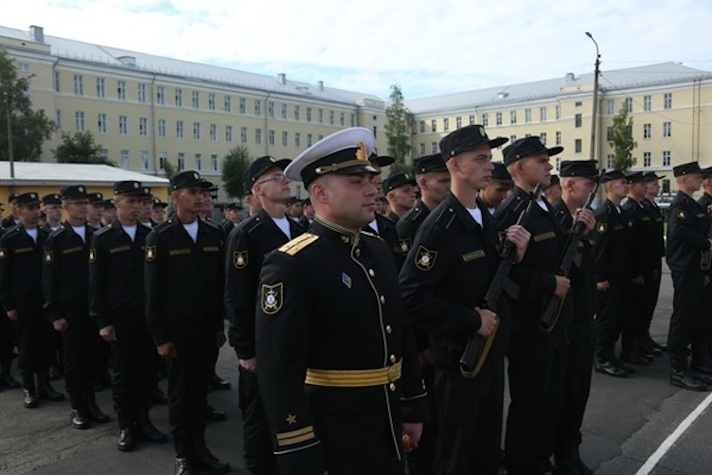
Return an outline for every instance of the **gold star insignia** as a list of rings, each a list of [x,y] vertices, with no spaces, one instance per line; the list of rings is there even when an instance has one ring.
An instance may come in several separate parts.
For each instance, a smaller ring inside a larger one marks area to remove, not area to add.
[[[297,418],[296,415],[290,414],[289,413],[285,420],[287,421],[289,425],[297,424],[296,423]]]

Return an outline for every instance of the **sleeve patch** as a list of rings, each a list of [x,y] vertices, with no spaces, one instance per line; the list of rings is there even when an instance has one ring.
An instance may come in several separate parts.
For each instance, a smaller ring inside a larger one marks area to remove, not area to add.
[[[415,264],[418,269],[422,271],[427,271],[431,270],[435,263],[438,253],[437,251],[433,251],[428,249],[421,245],[420,245],[417,251],[415,258]]]
[[[685,220],[687,216],[685,210],[683,209],[678,209],[676,212],[676,217],[681,220]]]
[[[44,260],[45,264],[52,264],[53,262],[53,251],[45,251],[44,256]]]
[[[605,234],[607,230],[607,223],[598,222],[596,226],[596,231],[600,234]]]
[[[267,315],[274,315],[282,308],[283,302],[283,283],[281,282],[274,285],[269,285],[263,284],[261,290],[261,307],[263,312]]]
[[[248,262],[248,250],[242,251],[237,251],[237,250],[233,252],[233,264],[235,268],[239,269],[243,269],[247,266]]]

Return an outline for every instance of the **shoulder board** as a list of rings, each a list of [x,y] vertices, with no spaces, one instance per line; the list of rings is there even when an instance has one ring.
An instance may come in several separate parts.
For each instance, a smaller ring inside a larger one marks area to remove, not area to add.
[[[451,206],[446,206],[441,209],[435,220],[438,224],[446,228],[450,225],[456,216],[455,209]]]
[[[319,236],[309,233],[305,233],[293,239],[279,248],[278,251],[293,256],[314,242],[319,239]]]
[[[113,228],[109,226],[105,226],[101,228],[93,233],[94,235],[99,236],[100,236],[107,233],[108,232],[113,229]]]
[[[404,219],[410,221],[414,222],[415,221],[422,215],[424,211],[422,207],[420,206],[416,206],[418,207],[412,208],[414,209],[404,216]]]
[[[360,234],[383,241],[383,238],[380,236],[374,233],[367,231],[362,230],[361,229]]]
[[[250,233],[256,229],[264,222],[262,218],[258,216],[255,216],[246,221],[243,227],[245,230],[245,232]]]
[[[54,237],[58,236],[64,232],[66,228],[65,227],[64,225],[61,225],[58,229],[54,230],[50,235],[50,237]]]
[[[211,220],[207,219],[201,219],[202,222],[212,228],[216,230],[218,230],[220,229],[218,224],[217,224]]]
[[[384,215],[380,215],[380,220],[381,218],[383,222],[394,225],[395,227],[396,222],[388,216]]]
[[[154,230],[158,233],[162,233],[164,232],[172,226],[172,222],[170,218],[154,228],[152,229]]]
[[[19,228],[18,226],[15,226],[8,228],[4,235],[7,238],[9,238],[19,233]]]

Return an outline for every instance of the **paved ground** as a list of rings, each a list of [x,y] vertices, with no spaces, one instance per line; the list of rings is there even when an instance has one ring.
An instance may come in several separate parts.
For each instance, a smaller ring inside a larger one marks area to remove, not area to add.
[[[84,431],[76,431],[69,426],[69,403],[46,403],[36,410],[23,409],[21,390],[2,390],[0,396],[0,474],[21,474],[31,472],[42,475],[103,473],[114,474],[172,473],[173,449],[171,444],[155,445],[142,444],[135,452],[128,454],[118,452],[115,447],[117,428],[116,421]],[[614,379],[594,373],[592,394],[585,419],[583,457],[597,473],[615,475],[635,474],[678,426],[710,394],[685,391],[669,385],[667,357],[662,357],[627,380]],[[224,347],[218,365],[218,373],[233,384],[233,390],[213,392],[209,397],[211,404],[229,413],[226,421],[209,424],[207,433],[208,445],[216,455],[229,461],[237,474],[246,474],[241,459],[241,421],[237,404],[237,375],[235,355],[230,349]],[[656,475],[692,475],[712,473],[712,454],[709,449],[712,430],[712,410],[707,409],[691,422],[650,471],[640,472]],[[671,309],[672,290],[669,274],[665,274],[660,299],[652,329],[653,338],[664,342]],[[168,427],[165,407],[155,407],[151,412],[156,425],[165,431]],[[105,390],[98,394],[98,403],[107,411],[111,409],[110,392]]]

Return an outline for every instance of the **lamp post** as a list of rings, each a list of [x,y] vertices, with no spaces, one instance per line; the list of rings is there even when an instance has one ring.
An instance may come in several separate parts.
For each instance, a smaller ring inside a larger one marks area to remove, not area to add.
[[[595,160],[596,132],[598,108],[598,83],[600,63],[600,58],[599,47],[596,41],[590,32],[585,32],[586,36],[588,36],[594,44],[596,48],[596,54],[594,78],[593,93],[593,100],[592,121],[591,134],[590,157],[591,160]]]

